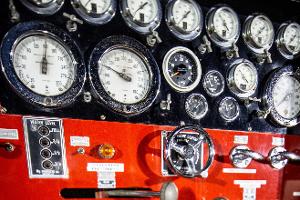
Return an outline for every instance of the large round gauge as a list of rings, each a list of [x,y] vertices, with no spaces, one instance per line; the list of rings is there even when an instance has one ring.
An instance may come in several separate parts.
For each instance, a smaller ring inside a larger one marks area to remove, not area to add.
[[[174,89],[179,92],[185,93],[191,91],[199,84],[202,74],[202,70],[200,62],[196,55],[189,49],[181,46],[177,46],[168,51],[164,58],[162,67],[164,76],[169,85]]]
[[[186,112],[191,118],[196,120],[201,119],[207,114],[208,110],[208,104],[206,99],[203,95],[195,93],[193,93],[187,97],[185,104],[185,108]]]
[[[149,50],[136,40],[125,36],[111,36],[101,41],[92,52],[89,64],[89,75],[92,85],[94,95],[103,105],[123,115],[133,115],[141,113],[147,110],[152,105],[158,94],[160,86],[160,74],[155,60]]]
[[[16,92],[25,100],[37,106],[41,106],[45,108],[59,108],[71,104],[80,93],[83,87],[85,79],[85,68],[83,58],[78,46],[71,38],[68,34],[59,29],[53,25],[43,22],[30,22],[20,24],[14,27],[8,32],[3,41],[1,49],[1,58],[3,70],[7,79]]]
[[[237,59],[237,60],[233,62],[229,68],[227,75],[227,83],[230,90],[236,95],[241,98],[246,98],[254,94],[256,90],[258,83],[258,76],[256,68],[253,63],[245,59]]]
[[[293,23],[285,23],[281,25],[278,32],[276,41],[278,50],[284,57],[288,59],[292,59],[299,55],[300,51],[300,25],[297,23]]]
[[[292,66],[288,66],[274,72],[270,77],[268,81],[265,89],[264,100],[264,104],[267,110],[270,110],[270,115],[273,121],[281,126],[285,126],[289,127],[297,125],[300,121],[300,79],[298,75],[294,71]]]
[[[221,118],[227,122],[231,122],[235,120],[239,115],[239,105],[237,101],[234,98],[230,97],[226,97],[222,99],[219,104],[218,111]]]
[[[120,0],[120,8],[122,16],[128,26],[134,30],[141,34],[149,34],[159,26],[161,21],[162,16],[161,5],[159,0]]]
[[[215,70],[211,70],[206,74],[205,75],[203,79],[203,87],[207,93],[209,95],[213,97],[219,96],[224,90],[225,86],[225,81],[223,75],[219,72]]]
[[[116,0],[104,0],[98,1],[100,0],[72,0],[71,3],[76,12],[86,21],[91,24],[97,25],[101,25],[107,23],[114,17],[116,10],[117,4]]]
[[[237,15],[234,10],[227,6],[222,6],[220,7],[215,7],[210,10],[206,18],[206,30],[208,34],[208,35],[215,44],[219,46],[224,48],[228,48],[232,46],[238,39],[240,34],[240,24],[239,19]]]
[[[59,11],[62,6],[63,6],[64,2],[64,0],[21,0],[21,3],[27,7],[30,10],[38,14],[45,15],[52,15]]]
[[[249,16],[246,20],[243,29],[243,35],[244,41],[248,48],[254,52],[255,53],[260,54],[265,53],[265,51],[270,49],[273,43],[274,39],[274,29],[272,23],[268,17],[264,15],[259,14],[257,15]]]
[[[193,0],[172,0],[167,4],[166,9],[166,22],[171,32],[178,38],[185,41],[190,41],[194,39],[198,36],[199,36],[202,30],[203,24],[203,16],[202,11],[199,5]]]

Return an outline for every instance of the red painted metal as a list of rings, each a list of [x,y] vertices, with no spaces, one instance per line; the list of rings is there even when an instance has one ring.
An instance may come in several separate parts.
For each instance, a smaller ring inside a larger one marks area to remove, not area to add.
[[[170,178],[163,177],[161,174],[161,141],[160,134],[162,130],[173,130],[174,127],[151,125],[96,121],[69,119],[63,119],[66,148],[67,162],[69,173],[69,179],[29,179],[26,157],[22,121],[22,116],[12,115],[0,115],[0,128],[18,129],[19,135],[19,140],[0,140],[0,143],[10,142],[16,146],[15,152],[8,152],[1,148],[0,153],[0,199],[61,199],[60,194],[61,189],[66,188],[93,188],[97,187],[97,176],[96,172],[87,172],[87,163],[92,162],[99,162],[124,163],[125,167],[125,173],[116,173],[117,187],[141,187],[150,188],[155,191],[159,190],[163,182],[170,181],[174,181],[179,189],[179,199],[186,199],[190,200],[199,199],[213,199],[217,197],[222,197],[233,200],[242,199],[242,190],[239,186],[234,184],[234,180],[266,180],[267,184],[256,190],[257,199],[282,199],[283,195],[287,199],[292,199],[292,192],[296,191],[300,191],[300,184],[292,184],[292,190],[286,188],[287,180],[282,184],[284,170],[276,170],[272,168],[267,164],[252,162],[248,168],[257,170],[256,174],[229,174],[223,173],[223,168],[233,168],[229,161],[228,157],[230,150],[236,145],[233,143],[235,135],[249,135],[249,142],[248,146],[253,150],[261,153],[266,156],[272,147],[272,136],[283,137],[283,135],[277,135],[269,133],[251,133],[236,131],[207,129],[207,131],[213,139],[216,153],[215,160],[209,171],[208,179],[200,178],[189,179],[176,177]],[[77,147],[70,146],[70,136],[89,136],[90,140],[91,146],[85,148],[85,155],[77,154]],[[105,143],[112,144],[116,149],[116,155],[113,159],[107,160],[99,158],[95,152],[97,146]],[[299,167],[293,166],[289,166],[285,172],[288,179],[293,179],[300,180]],[[300,149],[300,137],[291,136],[287,139],[289,146],[289,150]]]

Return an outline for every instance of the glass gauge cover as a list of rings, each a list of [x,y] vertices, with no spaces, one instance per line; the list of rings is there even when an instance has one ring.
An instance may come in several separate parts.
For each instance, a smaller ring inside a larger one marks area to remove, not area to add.
[[[166,7],[166,22],[171,32],[178,38],[185,41],[190,41],[194,39],[198,36],[199,36],[202,30],[203,24],[203,16],[202,11],[199,5],[193,0],[172,0],[174,1],[169,1],[169,2]]]
[[[91,24],[97,25],[101,25],[109,22],[114,16],[117,8],[117,4],[116,0],[100,0],[102,1],[96,0],[72,0],[71,3],[74,9],[77,13],[79,15],[87,22]]]
[[[197,119],[195,120],[201,119],[207,114],[208,110],[208,104],[206,99],[203,95],[195,93],[193,93],[187,97],[185,104],[185,108],[186,112],[192,119]]]
[[[120,8],[122,16],[128,26],[134,30],[141,34],[149,34],[153,31],[159,26],[161,21],[162,15],[161,5],[159,0],[120,0]]]
[[[169,85],[174,89],[179,92],[185,93],[191,91],[199,84],[202,74],[202,70],[200,62],[196,55],[189,49],[181,46],[177,46],[168,51],[164,58],[162,67],[164,76]]]
[[[219,72],[215,70],[211,70],[206,74],[205,75],[203,79],[203,87],[207,93],[208,95],[213,96],[213,97],[218,96],[224,91],[225,85],[225,81],[223,75]]]
[[[222,6],[220,7],[212,8],[209,12],[206,18],[206,30],[209,36],[214,43],[219,46],[224,48],[228,48],[232,46],[238,39],[240,34],[240,24],[239,19],[235,11],[234,10],[227,6]]]
[[[254,94],[256,90],[258,83],[258,74],[256,68],[253,63],[245,59],[238,59],[232,63],[228,71],[227,76],[227,83],[230,90],[236,95],[241,98],[246,98]]]
[[[64,0],[21,0],[21,3],[27,7],[30,10],[38,14],[43,15],[52,15],[59,11],[63,5],[64,4]]]
[[[246,20],[243,29],[243,38],[245,43],[249,49],[255,53],[260,54],[261,54],[270,49],[274,41],[274,29],[272,23],[268,17],[264,15],[259,14],[257,15],[249,16]]]
[[[299,56],[300,50],[300,26],[299,24],[292,22],[294,23],[285,23],[281,25],[278,32],[276,41],[278,50],[285,58],[289,59],[293,59],[298,56]]]
[[[239,105],[237,101],[234,98],[230,97],[226,97],[222,99],[219,104],[218,111],[221,118],[227,122],[231,122],[235,120],[239,115]]]
[[[289,127],[297,125],[300,121],[300,79],[298,75],[293,71],[293,66],[288,66],[274,72],[270,77],[266,85],[264,97],[264,105],[268,111],[270,109],[270,115],[273,121],[279,125]]]
[[[125,36],[111,36],[101,41],[92,52],[89,64],[89,75],[93,90],[93,94],[100,103],[114,111],[124,115],[134,115],[139,114],[147,110],[152,105],[158,94],[160,86],[160,74],[155,60],[149,50],[136,40]]]
[[[37,106],[42,106],[46,108],[59,108],[71,104],[80,93],[83,87],[85,79],[85,69],[82,55],[77,45],[68,34],[59,29],[53,25],[45,22],[29,22],[20,24],[12,28],[4,38],[1,49],[1,55],[2,67],[6,77],[10,84],[19,95],[25,100]],[[3,52],[11,52],[9,54]]]

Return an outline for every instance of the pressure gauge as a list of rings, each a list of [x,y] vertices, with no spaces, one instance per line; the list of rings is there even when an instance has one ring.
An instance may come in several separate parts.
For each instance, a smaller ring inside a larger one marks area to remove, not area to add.
[[[199,36],[202,30],[203,24],[203,16],[202,11],[199,5],[193,0],[172,0],[167,4],[166,9],[166,22],[171,32],[178,38],[185,41],[190,41],[194,39],[198,36]]]
[[[96,0],[72,0],[71,3],[73,7],[77,13],[79,15],[86,21],[91,24],[97,25],[101,25],[107,23],[114,17],[116,10],[117,4],[116,0],[100,0],[102,1]]]
[[[222,99],[219,104],[218,111],[221,118],[227,122],[231,122],[235,120],[239,115],[239,105],[237,101],[234,98],[230,97],[226,97]]]
[[[59,108],[73,103],[82,90],[85,79],[85,69],[82,55],[76,43],[64,32],[53,25],[43,22],[29,22],[20,24],[12,28],[4,38],[1,49],[1,57],[3,70],[8,81],[17,94],[21,96],[24,100],[37,106],[41,106],[44,108]]]
[[[258,83],[258,76],[256,68],[253,63],[245,59],[237,59],[236,61],[232,63],[228,71],[227,76],[227,83],[230,90],[236,95],[241,98],[246,98],[254,94],[256,90]]]
[[[300,25],[296,23],[285,23],[281,25],[279,29],[276,41],[278,50],[284,57],[288,59],[292,59],[298,56],[300,52]]]
[[[262,54],[269,50],[271,47],[273,43],[274,39],[274,29],[272,23],[268,17],[264,15],[259,14],[257,15],[249,16],[246,20],[243,29],[243,38],[245,43],[250,50],[257,54]]]
[[[206,98],[202,95],[197,93],[193,93],[187,97],[185,104],[185,109],[187,114],[193,119],[197,120],[201,119],[207,114],[208,110],[208,104]]]
[[[164,77],[170,86],[177,91],[183,93],[191,91],[199,84],[202,74],[202,70],[200,62],[196,55],[189,49],[181,46],[177,46],[169,50],[165,56],[162,65]]]
[[[161,6],[159,0],[120,0],[120,8],[122,16],[128,26],[134,30],[141,34],[149,34],[153,32],[160,24],[162,16]]]
[[[215,70],[211,70],[206,74],[205,75],[203,79],[203,87],[207,93],[209,95],[213,97],[219,96],[224,90],[225,86],[225,81],[223,75],[219,72]]]
[[[270,115],[273,121],[279,125],[289,127],[297,125],[300,121],[300,80],[299,75],[295,73],[292,66],[288,66],[274,72],[270,77],[267,83],[265,88],[264,101],[265,108],[270,111]]]
[[[111,36],[101,41],[94,49],[90,58],[89,67],[89,74],[92,85],[94,96],[98,99],[101,104],[110,109],[124,115],[134,115],[139,114],[147,110],[152,105],[158,94],[160,86],[160,77],[158,67],[155,60],[150,52],[139,42],[131,38],[124,36]]]
[[[234,10],[227,6],[222,6],[220,7],[215,7],[210,10],[206,18],[206,30],[208,34],[208,35],[215,44],[221,47],[226,48],[232,47],[233,44],[238,40],[240,33],[240,24],[239,19],[235,11]]]
[[[27,7],[30,10],[38,14],[45,15],[52,15],[59,11],[62,6],[63,6],[64,2],[64,0],[21,0],[21,3]]]

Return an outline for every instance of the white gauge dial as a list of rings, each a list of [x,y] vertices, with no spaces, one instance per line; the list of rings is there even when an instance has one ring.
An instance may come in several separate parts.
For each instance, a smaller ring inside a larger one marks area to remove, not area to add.
[[[37,5],[45,5],[50,3],[54,1],[55,0],[29,0],[32,2]]]
[[[133,19],[133,21],[136,21],[143,24],[148,24],[150,23],[157,17],[158,13],[158,8],[157,1],[155,0],[127,0],[128,10],[130,13]]]
[[[256,69],[251,66],[247,63],[242,63],[238,65],[237,65],[233,74],[234,80],[235,83],[238,89],[244,92],[248,92],[256,88],[257,84],[257,73]]]
[[[262,15],[260,15],[255,17],[254,16],[252,23],[251,21],[250,27],[251,37],[255,44],[259,47],[264,47],[266,46],[273,40],[274,36],[274,31],[273,26],[270,20],[266,17]]]
[[[278,114],[287,119],[291,119],[299,115],[300,109],[300,85],[299,81],[295,78],[291,76],[287,75],[284,75],[277,81],[272,92],[274,107]]]
[[[177,0],[174,4],[172,8],[172,11],[174,23],[175,27],[181,31],[188,32],[190,32],[194,30],[199,26],[201,17],[198,8],[194,2],[187,0]]]
[[[79,0],[79,1],[82,6],[86,11],[88,13],[98,14],[102,14],[106,12],[109,8],[111,4],[111,0]]]
[[[126,104],[134,104],[139,102],[143,100],[147,95],[150,89],[150,84],[151,76],[149,72],[148,68],[146,64],[140,56],[134,52],[128,49],[122,48],[117,48],[111,50],[107,52],[102,56],[98,62],[99,68],[98,72],[101,83],[104,89],[109,96],[115,100],[121,103]]]
[[[13,52],[13,63],[14,69],[18,77],[24,85],[34,92],[41,95],[48,96],[56,96],[65,93],[73,84],[75,77],[75,65],[73,61],[74,60],[68,49],[59,42],[53,38],[45,35],[30,35],[18,42]]]
[[[283,37],[284,43],[288,51],[292,54],[298,54],[300,51],[300,26],[297,24],[293,23],[289,25],[288,25],[285,30],[283,34]]]

